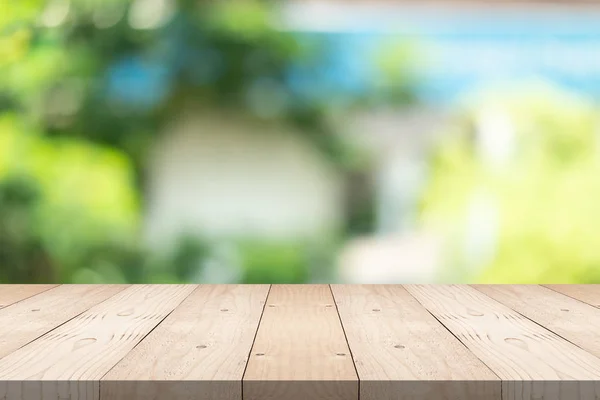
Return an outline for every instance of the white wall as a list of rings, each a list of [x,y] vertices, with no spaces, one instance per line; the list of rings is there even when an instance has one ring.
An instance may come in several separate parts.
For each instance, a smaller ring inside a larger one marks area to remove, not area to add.
[[[155,148],[150,163],[149,199],[146,221],[146,233],[149,243],[161,244],[175,237],[179,232],[188,230],[216,237],[251,235],[267,238],[287,238],[317,235],[337,227],[343,219],[343,194],[340,176],[312,144],[297,134],[287,133],[280,128],[250,119],[221,113],[200,113],[193,109],[175,118]]]

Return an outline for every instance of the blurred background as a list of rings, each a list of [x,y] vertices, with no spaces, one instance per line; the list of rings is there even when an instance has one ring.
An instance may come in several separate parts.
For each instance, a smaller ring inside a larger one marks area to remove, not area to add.
[[[0,283],[300,283],[323,282],[372,283],[600,283],[600,8],[593,1],[401,0],[381,2],[364,0],[310,1],[94,0],[0,0]]]

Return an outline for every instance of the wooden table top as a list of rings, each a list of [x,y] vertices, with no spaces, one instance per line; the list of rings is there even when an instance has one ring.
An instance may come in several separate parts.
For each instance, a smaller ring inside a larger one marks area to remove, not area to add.
[[[324,399],[328,400],[505,399],[600,399],[600,285],[135,285],[0,285],[0,399],[71,399],[282,400]]]

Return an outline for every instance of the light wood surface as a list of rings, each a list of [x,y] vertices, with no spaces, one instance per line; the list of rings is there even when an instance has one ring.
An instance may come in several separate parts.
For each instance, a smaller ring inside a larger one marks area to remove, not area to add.
[[[331,285],[361,383],[360,387],[361,399],[372,400],[412,399],[416,396],[440,400],[453,399],[500,399],[500,380],[489,368],[472,354],[403,288],[396,285]]]
[[[0,398],[5,397],[18,399],[49,398],[68,399],[99,399],[99,380],[103,376],[191,293],[195,286],[189,285],[136,285],[128,288],[107,300],[97,305],[31,343],[0,359]]]
[[[14,285],[0,284],[0,309],[7,307],[12,304],[18,302],[22,300],[36,295],[59,285]]]
[[[269,289],[269,285],[201,285],[159,326],[104,377],[101,383],[102,398],[113,400],[192,399],[195,393],[202,393],[208,398],[218,400],[237,400],[241,398],[241,382]]]
[[[596,394],[600,393],[600,359],[567,341],[550,331],[471,287],[454,285],[440,286],[408,285],[407,289],[442,323],[481,360],[503,380],[502,392],[505,399],[583,399],[596,400]]]
[[[0,297],[6,306],[0,310],[0,400],[313,400],[460,400],[464,399],[503,400],[600,400],[600,329],[599,286],[587,285],[223,285],[0,285]]]
[[[86,311],[91,307],[105,300],[126,288],[126,285],[63,285],[51,289],[22,301],[0,311],[0,358],[5,356],[40,337],[69,320]],[[73,301],[74,296],[78,301]]]
[[[489,296],[548,329],[585,350],[600,358],[600,309],[561,294],[544,287],[533,285],[474,285],[474,287]]]
[[[355,369],[329,286],[325,285],[276,285],[271,288],[261,322],[250,357],[244,380],[244,400],[300,400],[309,399],[335,400],[358,399],[358,380]]]
[[[594,306],[600,308],[600,284],[590,285],[544,285],[546,287],[563,294],[586,303]]]

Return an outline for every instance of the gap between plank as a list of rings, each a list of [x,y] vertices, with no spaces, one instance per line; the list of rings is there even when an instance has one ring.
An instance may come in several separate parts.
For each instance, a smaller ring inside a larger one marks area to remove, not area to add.
[[[0,307],[0,310],[4,310],[8,308],[25,300],[27,300],[45,293],[51,290],[57,289],[58,288],[64,285],[60,284],[56,284],[55,286],[47,288],[48,289],[43,290],[40,292],[27,297],[21,299],[15,302],[9,304],[3,307]]]
[[[2,359],[21,349],[26,346],[36,341],[46,335],[52,332],[65,324],[78,317],[82,314],[86,312],[91,308],[104,302],[121,292],[118,292],[97,303],[92,305],[88,308],[75,315],[72,317],[65,320],[39,336],[24,344],[2,357],[0,359]],[[53,290],[59,287],[65,285],[58,285],[54,287],[42,292],[28,298],[26,299],[30,299],[41,294],[48,292],[49,290]],[[122,290],[126,290],[126,288]],[[17,304],[18,303],[12,303]]]
[[[489,296],[475,287],[469,284],[468,286],[499,304],[510,309],[511,310],[524,318],[532,322],[540,327],[545,330],[552,333],[558,337],[571,344],[577,347],[583,351],[593,356],[594,357],[599,358],[599,357],[566,338],[555,332],[549,328],[528,317],[517,310]],[[552,289],[546,287],[542,285],[535,285],[538,286],[551,290]],[[583,302],[585,304],[590,305],[590,304]],[[559,292],[555,293],[563,294]],[[571,297],[566,295],[565,295],[567,297]]]
[[[270,283],[264,302],[262,310],[256,329],[250,349],[248,354],[247,359],[242,376],[242,378],[240,382],[241,386],[241,400],[245,399],[244,398],[244,380],[248,366],[249,362],[256,339],[262,320],[271,289],[273,285]]]
[[[200,285],[196,285],[196,288],[193,290],[186,296],[169,312],[153,327],[149,330],[147,334],[142,337],[142,339],[137,342],[123,357],[113,364],[113,366],[104,374],[98,379],[98,399],[102,400],[101,391],[102,385],[102,381],[107,374],[118,364],[132,351],[161,324],[167,318],[190,296],[199,289]]]
[[[592,304],[580,299],[567,294],[554,289],[555,288],[550,287],[545,284],[541,284],[538,286],[540,286],[547,289],[552,291],[560,295],[570,298],[587,305],[600,309],[600,306],[598,306],[594,304]]]
[[[500,399],[504,400],[503,387],[503,381],[501,377],[483,360],[470,350],[466,344],[457,336],[439,319],[424,305],[420,302],[418,298],[415,296],[407,289],[402,285],[405,291],[419,303],[424,310],[428,313],[455,338],[458,342],[464,346],[466,350],[472,354],[478,359],[499,379],[500,383]]]
[[[355,362],[353,352],[349,342],[347,336],[339,311],[336,299],[332,289],[331,284],[328,285],[331,294],[340,323],[350,354],[357,378],[357,388],[358,400],[360,400],[360,382],[361,382]]]

